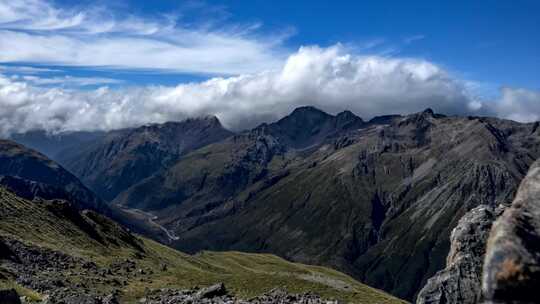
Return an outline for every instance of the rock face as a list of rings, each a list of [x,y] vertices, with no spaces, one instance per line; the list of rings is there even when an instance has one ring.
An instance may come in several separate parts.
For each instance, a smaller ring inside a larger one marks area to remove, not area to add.
[[[486,300],[496,303],[538,303],[539,299],[538,292],[540,285],[540,161],[537,161],[531,168],[527,176],[523,181],[516,196],[510,208],[495,222],[489,238],[484,267],[482,287]]]
[[[440,271],[433,277],[429,279],[426,285],[420,292],[417,299],[417,304],[472,304],[479,303],[481,299],[481,286],[482,268],[487,240],[493,223],[496,219],[503,211],[505,207],[501,205],[495,208],[487,205],[480,205],[469,212],[462,218],[452,232],[450,240],[451,242],[450,252],[447,258],[447,263],[446,268]]]

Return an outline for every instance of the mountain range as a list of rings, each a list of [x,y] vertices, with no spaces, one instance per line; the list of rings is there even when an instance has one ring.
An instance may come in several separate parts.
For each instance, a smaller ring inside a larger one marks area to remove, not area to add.
[[[176,303],[182,299],[191,303],[225,303],[235,300],[256,303],[262,299],[287,303],[299,303],[308,299],[313,303],[325,303],[330,299],[366,303],[405,303],[399,299],[367,286],[340,272],[322,267],[291,263],[276,256],[235,252],[201,252],[196,255],[188,255],[132,233],[109,217],[120,216],[110,208],[97,203],[104,203],[61,166],[40,153],[8,140],[1,140],[0,148],[0,304],[22,303],[109,304],[120,303]]]
[[[540,129],[538,123],[522,123],[494,118],[449,116],[434,113],[431,109],[408,115],[387,115],[365,121],[348,111],[332,115],[312,107],[300,107],[282,119],[241,132],[232,132],[223,127],[216,117],[207,117],[93,134],[90,138],[85,134],[71,133],[60,149],[48,153],[85,185],[108,209],[115,210],[111,216],[122,223],[132,223],[138,218],[154,228],[139,231],[184,252],[193,253],[205,250],[271,253],[295,262],[328,266],[344,272],[360,281],[404,299],[413,300],[430,277],[445,267],[450,247],[450,233],[465,214],[479,206],[495,207],[510,204],[521,181],[534,161],[540,157]],[[25,143],[36,148],[48,142],[45,133],[42,138]],[[10,164],[8,173],[17,172]]]

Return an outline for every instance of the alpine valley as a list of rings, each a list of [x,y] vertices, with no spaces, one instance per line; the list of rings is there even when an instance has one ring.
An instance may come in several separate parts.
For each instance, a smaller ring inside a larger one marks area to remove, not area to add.
[[[430,109],[414,114],[379,116],[366,121],[347,110],[333,115],[306,105],[279,120],[237,133],[226,129],[215,116],[209,116],[106,132],[76,132],[52,134],[37,130],[0,141],[0,260],[0,284],[12,286],[30,299],[67,303],[114,303],[105,301],[165,303],[173,297],[191,301],[235,301],[254,299],[262,304],[285,299],[291,303],[316,303],[331,299],[360,303],[402,303],[400,299],[428,303],[477,303],[487,297],[504,297],[505,288],[485,271],[496,268],[505,255],[529,253],[537,263],[540,250],[529,246],[517,253],[485,251],[515,232],[509,227],[522,211],[539,220],[535,207],[540,201],[536,190],[540,182],[533,171],[513,204],[519,185],[540,155],[540,123],[522,123],[490,117],[445,116]],[[525,276],[525,289],[535,282],[534,266]],[[488,242],[492,223],[501,218],[495,229],[501,231]],[[506,275],[512,283],[518,279],[519,272]]]

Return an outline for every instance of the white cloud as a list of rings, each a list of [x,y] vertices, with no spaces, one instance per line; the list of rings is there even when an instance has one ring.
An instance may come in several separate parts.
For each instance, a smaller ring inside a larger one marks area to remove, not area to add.
[[[517,88],[503,88],[500,100],[495,107],[495,112],[498,116],[509,119],[519,121],[527,122],[540,121],[540,91],[534,91]]]
[[[285,56],[281,44],[288,36],[288,32],[267,35],[263,38],[256,35],[257,26],[249,25],[244,26],[206,23],[199,26],[190,26],[177,22],[179,17],[167,16],[151,18],[124,14],[116,15],[103,8],[91,7],[80,10],[59,8],[44,0],[13,0],[0,2],[0,62],[25,62],[71,66],[100,67],[131,69],[146,69],[193,73],[224,74],[237,74],[278,68]]]
[[[228,126],[236,129],[253,126],[262,122],[276,119],[288,113],[297,106],[313,105],[334,113],[345,109],[349,109],[366,119],[378,114],[411,113],[430,107],[441,113],[452,114],[471,114],[494,113],[501,117],[527,121],[539,119],[540,92],[517,89],[504,89],[501,99],[489,102],[470,97],[463,82],[454,78],[436,64],[421,60],[351,55],[339,45],[327,48],[304,47],[289,57],[282,69],[224,78],[214,78],[204,82],[182,84],[172,87],[163,86],[129,87],[115,89],[103,88],[92,90],[84,90],[38,87],[28,81],[12,79],[0,76],[0,133],[6,134],[40,128],[52,131],[71,130],[114,129],[156,122],[181,119],[192,116],[215,114]]]

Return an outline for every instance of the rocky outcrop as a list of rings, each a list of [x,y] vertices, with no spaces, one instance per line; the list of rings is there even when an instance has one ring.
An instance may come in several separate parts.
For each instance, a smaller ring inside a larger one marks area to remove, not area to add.
[[[484,266],[482,288],[486,301],[494,303],[538,303],[539,299],[538,292],[540,285],[540,161],[537,161],[532,167],[520,187],[512,206],[495,222],[489,238]]]
[[[503,211],[505,206],[493,207],[485,205],[480,205],[469,212],[461,218],[456,228],[452,231],[450,252],[447,259],[447,264],[446,268],[438,272],[434,277],[430,278],[425,286],[420,292],[417,299],[417,304],[450,304],[454,303],[471,304],[478,303],[481,298],[481,285],[482,265],[487,241],[492,224]]]

